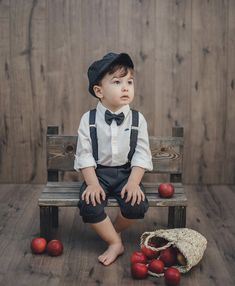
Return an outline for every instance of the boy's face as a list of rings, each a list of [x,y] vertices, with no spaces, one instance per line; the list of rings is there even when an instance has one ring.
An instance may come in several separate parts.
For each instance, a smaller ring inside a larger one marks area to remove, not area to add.
[[[101,81],[101,85],[95,85],[94,88],[95,93],[97,97],[101,99],[102,104],[107,108],[114,112],[121,108],[123,106],[131,103],[134,97],[134,88],[133,75],[130,70],[131,69],[128,69],[128,73],[124,76],[122,76],[121,70],[117,70],[115,73],[111,74],[106,74]]]

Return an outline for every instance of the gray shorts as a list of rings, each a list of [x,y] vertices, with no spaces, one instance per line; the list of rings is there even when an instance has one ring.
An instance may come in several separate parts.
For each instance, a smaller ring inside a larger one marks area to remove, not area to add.
[[[87,186],[85,182],[82,185],[80,190],[80,200],[78,204],[82,218],[85,223],[97,223],[103,221],[107,216],[104,209],[107,205],[108,198],[113,197],[117,200],[122,214],[125,218],[132,219],[142,219],[147,211],[149,206],[147,199],[145,197],[145,201],[141,201],[139,205],[136,203],[131,207],[131,201],[126,203],[126,194],[122,200],[120,193],[122,189],[127,182],[131,172],[131,168],[129,164],[118,167],[110,167],[98,165],[96,169],[96,174],[98,178],[99,182],[106,194],[106,200],[101,200],[101,204],[97,203],[94,207],[91,202],[88,205],[83,199],[82,201],[81,197]],[[143,184],[140,184],[140,189],[144,192]]]

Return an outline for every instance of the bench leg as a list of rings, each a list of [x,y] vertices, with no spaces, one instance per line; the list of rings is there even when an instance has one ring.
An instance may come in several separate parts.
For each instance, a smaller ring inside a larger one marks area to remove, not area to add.
[[[58,228],[59,221],[58,214],[58,207],[54,206],[52,208],[51,206],[52,218],[52,227]]]
[[[40,236],[44,237],[48,242],[51,238],[52,234],[52,218],[51,207],[44,207],[40,206]]]
[[[186,207],[184,206],[171,206],[173,207],[169,207],[168,212],[168,228],[184,228],[186,225]]]

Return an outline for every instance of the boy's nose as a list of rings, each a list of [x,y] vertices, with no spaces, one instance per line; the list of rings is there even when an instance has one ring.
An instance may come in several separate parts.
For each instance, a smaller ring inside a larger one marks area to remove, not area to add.
[[[123,91],[128,91],[128,87],[125,83],[122,88]]]

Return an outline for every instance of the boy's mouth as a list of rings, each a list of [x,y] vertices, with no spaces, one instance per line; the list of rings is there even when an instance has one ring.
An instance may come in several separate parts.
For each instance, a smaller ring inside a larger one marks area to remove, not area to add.
[[[121,96],[121,99],[129,99],[129,96],[128,95],[125,95]]]

